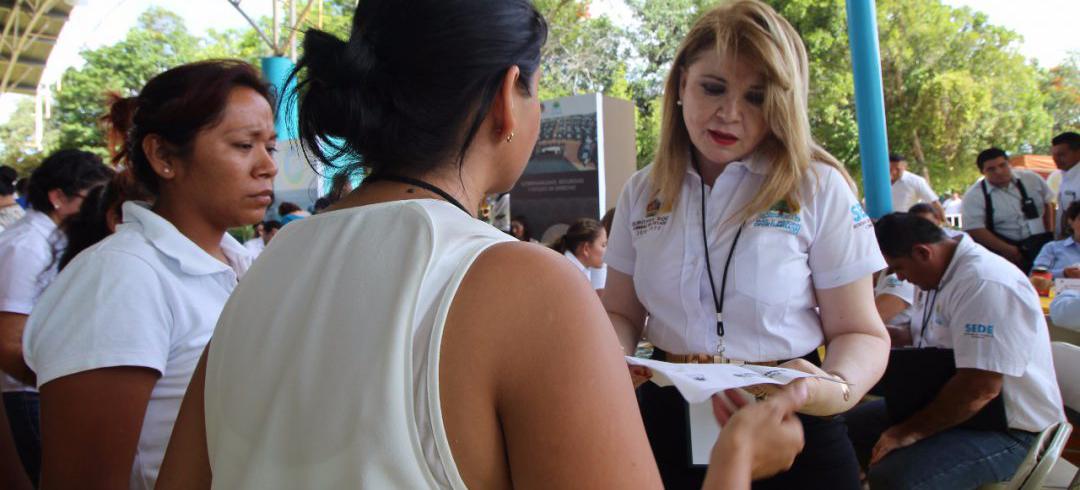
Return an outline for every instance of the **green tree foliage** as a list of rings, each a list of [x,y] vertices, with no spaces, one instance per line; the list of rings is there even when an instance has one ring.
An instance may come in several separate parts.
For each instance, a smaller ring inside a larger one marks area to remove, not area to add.
[[[1047,94],[1047,109],[1054,118],[1054,134],[1066,131],[1080,131],[1080,51],[1073,51],[1062,64],[1047,71],[1041,85],[1043,92]]]
[[[81,148],[106,156],[103,137],[98,121],[104,111],[105,98],[108,93],[117,93],[123,96],[133,95],[151,77],[173,66],[201,58],[201,41],[189,33],[182,19],[174,13],[160,8],[151,8],[141,15],[137,24],[124,39],[113,45],[84,51],[80,54],[85,61],[84,67],[67,69],[62,78],[61,89],[56,95],[55,119],[59,129],[58,139],[51,145],[57,148]]]
[[[613,89],[626,93],[626,52],[622,42],[625,37],[624,30],[605,17],[594,17],[589,14],[590,1],[586,0],[536,0],[535,5],[548,21],[549,27],[548,41],[543,49],[543,70],[540,85],[540,98],[549,99],[579,94],[600,92],[610,94]]]
[[[910,155],[914,170],[927,174],[939,190],[964,187],[978,177],[973,161],[978,151],[989,146],[998,146],[1015,153],[1022,147],[1045,148],[1053,129],[1077,124],[1080,109],[1080,79],[1077,58],[1047,73],[1018,54],[1019,37],[1011,31],[989,23],[983,14],[947,6],[937,0],[878,0],[877,5],[889,139],[893,151]],[[810,60],[810,119],[815,138],[847,165],[852,174],[861,175],[854,97],[844,0],[765,0],[789,20],[803,38]],[[626,0],[640,26],[630,34],[641,63],[632,73],[635,101],[641,114],[654,117],[647,107],[655,105],[673,54],[686,29],[711,3],[707,1],[681,0]],[[650,162],[654,153],[646,139],[657,131],[658,120],[639,126],[639,166]]]
[[[81,52],[85,65],[67,70],[62,77],[61,90],[57,93],[54,123],[58,128],[56,138],[46,138],[48,148],[82,148],[105,155],[104,140],[98,122],[105,110],[104,103],[107,94],[133,95],[152,77],[176,65],[205,59],[224,58],[242,59],[257,66],[261,57],[269,55],[270,49],[254,29],[210,30],[202,39],[190,33],[182,18],[170,11],[155,7],[143,12],[134,28],[119,43]],[[348,36],[355,0],[323,0],[323,28],[344,38]],[[300,30],[318,26],[319,16],[314,7]],[[257,20],[265,34],[271,31],[272,20],[264,17]],[[287,19],[283,16],[279,19],[282,40],[290,34],[285,24]],[[298,10],[302,9],[304,2],[297,2]]]
[[[914,170],[929,176],[938,190],[964,187],[978,176],[972,161],[979,150],[994,145],[1015,153],[1025,147],[1045,152],[1053,132],[1080,128],[1080,52],[1074,53],[1060,66],[1044,70],[1017,52],[1019,37],[1009,30],[990,24],[983,14],[947,6],[939,0],[877,0],[889,139],[893,151],[909,155]],[[624,0],[634,19],[629,25],[617,25],[607,18],[590,14],[591,0],[534,0],[550,24],[540,96],[545,99],[581,93],[599,92],[633,101],[636,108],[638,166],[652,162],[659,134],[660,98],[675,50],[696,18],[714,4],[714,0]],[[270,50],[252,28],[212,31],[200,38],[191,34],[178,16],[161,8],[146,11],[123,41],[84,52],[85,66],[65,72],[46,139],[47,148],[78,147],[104,153],[97,121],[103,111],[103,96],[110,91],[131,95],[149,78],[174,65],[199,59],[231,57],[255,63]],[[806,44],[810,60],[810,118],[815,137],[856,175],[861,173],[844,0],[767,0],[797,28]],[[33,151],[27,142],[32,129],[32,111],[23,107],[0,132],[3,162],[33,162]],[[301,28],[319,27],[344,39],[348,36],[356,0],[324,0],[321,18],[314,8]],[[263,17],[258,23],[269,36],[271,20]],[[281,37],[289,36],[281,16]],[[298,12],[306,2],[298,0]]]
[[[34,98],[27,97],[19,100],[10,120],[5,124],[0,126],[0,140],[3,146],[0,152],[0,164],[10,166],[16,169],[20,175],[26,175],[42,161],[42,156],[34,145],[35,115]],[[45,135],[47,140],[55,131],[55,126],[46,124]]]

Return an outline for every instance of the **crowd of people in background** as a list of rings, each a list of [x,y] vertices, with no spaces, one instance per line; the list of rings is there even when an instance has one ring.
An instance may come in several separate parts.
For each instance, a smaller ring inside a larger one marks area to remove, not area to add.
[[[1013,167],[1005,150],[988,147],[973,162],[983,176],[967,190],[941,196],[897,154],[889,155],[893,213],[871,221],[844,166],[812,139],[808,118],[809,60],[797,30],[759,0],[735,0],[708,11],[690,30],[675,54],[665,91],[657,160],[632,176],[607,214],[576,218],[552,243],[538,243],[524,215],[509,215],[507,194],[520,176],[542,132],[538,82],[547,22],[528,0],[457,2],[419,0],[405,13],[390,0],[359,3],[349,40],[311,29],[296,71],[300,139],[309,157],[335,172],[329,192],[308,208],[275,198],[274,94],[252,66],[240,61],[211,60],[174,67],[153,78],[133,97],[110,96],[103,118],[110,164],[87,150],[59,150],[24,178],[0,166],[0,488],[249,488],[545,486],[709,488],[812,488],[966,488],[1010,479],[1038,436],[1066,419],[1050,352],[1050,328],[1038,297],[1057,279],[1080,279],[1080,134],[1065,131],[1050,141],[1061,187],[1028,170]],[[799,370],[814,376],[784,387],[757,386],[714,396],[712,417],[725,426],[702,467],[687,438],[701,423],[675,388],[649,383],[653,372],[624,364],[643,341],[652,345],[651,359],[673,363],[745,363]],[[1052,325],[1080,330],[1080,288],[1065,287],[1049,306]],[[504,224],[492,226],[477,219],[486,203]],[[254,232],[242,243],[230,232]]]

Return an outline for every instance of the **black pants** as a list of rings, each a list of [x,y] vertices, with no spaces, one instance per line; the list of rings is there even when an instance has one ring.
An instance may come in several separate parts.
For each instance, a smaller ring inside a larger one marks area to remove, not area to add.
[[[3,401],[18,454],[25,470],[35,488],[38,484],[41,460],[41,447],[39,417],[39,394],[35,392],[8,392],[3,394]]]
[[[801,489],[860,490],[859,466],[842,417],[822,418],[799,415],[804,427],[806,443],[804,450],[795,460],[793,467],[787,472],[753,484],[754,490],[775,489]],[[661,388],[650,382],[639,387],[639,405],[652,450],[657,461],[665,489],[700,489],[705,477],[705,467],[690,466],[689,443],[687,437],[688,425],[686,403],[674,387]]]

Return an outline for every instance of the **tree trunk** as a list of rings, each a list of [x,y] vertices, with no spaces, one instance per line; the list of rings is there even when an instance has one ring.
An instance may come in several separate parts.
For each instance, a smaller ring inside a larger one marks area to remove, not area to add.
[[[922,149],[917,128],[912,130],[913,136],[913,151],[914,157],[920,168],[922,176],[926,179],[929,184],[930,181],[929,168],[925,160],[925,156]]]

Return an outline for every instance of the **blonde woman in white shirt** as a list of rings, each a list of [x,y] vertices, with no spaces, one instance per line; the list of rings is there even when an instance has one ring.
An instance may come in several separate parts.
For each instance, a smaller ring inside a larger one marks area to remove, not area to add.
[[[800,410],[808,443],[791,470],[754,488],[859,488],[857,463],[842,422],[828,417],[848,411],[884,372],[890,340],[875,307],[871,274],[885,267],[869,219],[856,198],[851,181],[842,165],[812,140],[807,112],[808,62],[803,43],[792,26],[771,8],[758,0],[729,2],[704,14],[690,30],[674,59],[665,90],[662,125],[657,160],[630,178],[619,199],[606,258],[609,269],[603,300],[625,352],[629,355],[644,336],[656,346],[654,357],[671,362],[746,362],[785,366],[832,378],[837,382],[814,379],[809,403]],[[705,477],[688,455],[686,406],[675,391],[649,384],[641,387],[642,413],[667,488],[693,488]],[[816,359],[819,345],[828,347],[824,362]]]
[[[23,341],[27,363],[36,373],[42,400],[43,488],[153,488],[180,401],[225,302],[251,261],[243,246],[226,233],[226,229],[260,222],[272,198],[275,137],[270,91],[252,67],[240,61],[208,61],[175,67],[151,79],[136,98],[137,107],[123,160],[138,181],[155,197],[153,206],[131,201],[122,205],[123,222],[113,234],[72,260],[42,297],[30,317]]]
[[[315,30],[307,32],[299,72],[299,124],[304,145],[327,165],[336,152],[322,143],[337,134],[339,150],[360,157],[367,176],[363,184],[329,211],[284,227],[230,300],[185,399],[159,483],[159,489],[432,488],[660,488],[623,359],[601,305],[567,259],[544,247],[517,240],[474,217],[484,196],[510,190],[523,171],[539,133],[540,51],[546,37],[546,23],[528,0],[367,0],[359,3],[348,42]],[[781,469],[799,446],[788,412],[802,401],[790,391],[733,416],[714,451],[711,488],[749,488],[749,478]]]

